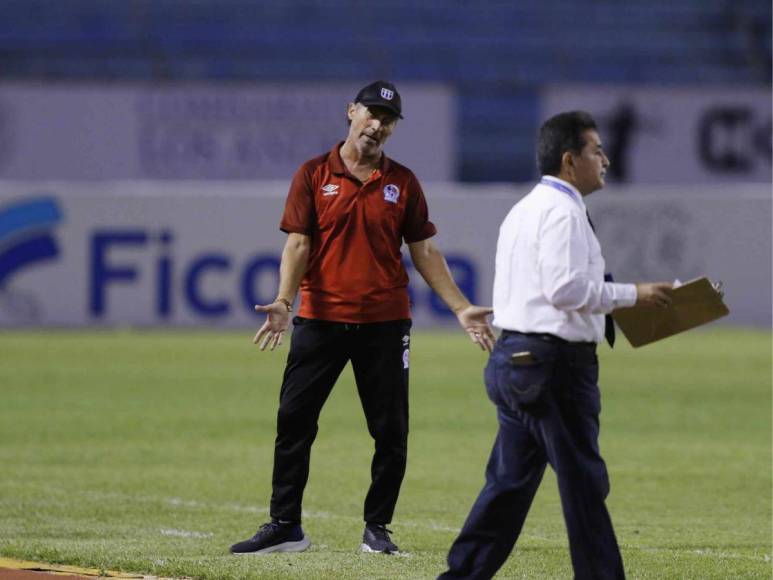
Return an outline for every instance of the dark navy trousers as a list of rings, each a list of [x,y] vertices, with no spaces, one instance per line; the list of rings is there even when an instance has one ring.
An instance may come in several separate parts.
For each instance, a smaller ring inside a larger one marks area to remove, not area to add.
[[[486,482],[448,556],[448,569],[440,578],[490,579],[507,559],[517,540],[548,463],[556,472],[575,576],[579,580],[623,579],[624,575],[623,563],[605,502],[609,487],[607,471],[598,448],[600,400],[595,343],[570,343],[548,335],[527,335],[505,331],[497,342],[484,373],[488,396],[497,407],[499,429],[486,470]],[[511,354],[525,351],[532,353],[534,359],[514,364]]]

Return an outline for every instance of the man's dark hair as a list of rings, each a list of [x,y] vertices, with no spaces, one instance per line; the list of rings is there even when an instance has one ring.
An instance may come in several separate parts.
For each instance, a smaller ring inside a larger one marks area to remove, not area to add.
[[[595,121],[589,113],[581,111],[571,111],[556,115],[547,120],[540,129],[537,153],[538,167],[541,175],[547,175],[556,176],[560,173],[562,157],[565,152],[580,153],[586,143],[583,136],[584,132],[591,129],[596,130],[597,126]]]

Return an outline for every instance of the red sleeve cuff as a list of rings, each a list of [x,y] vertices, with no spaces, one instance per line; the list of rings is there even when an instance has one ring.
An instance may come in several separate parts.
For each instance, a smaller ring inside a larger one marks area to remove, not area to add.
[[[308,228],[304,228],[303,226],[292,224],[282,221],[280,224],[280,230],[288,234],[291,233],[297,233],[306,235],[310,235],[311,233]]]
[[[431,222],[427,222],[418,232],[414,232],[409,236],[405,236],[404,239],[406,243],[412,243],[419,242],[434,236],[437,232],[436,226]]]

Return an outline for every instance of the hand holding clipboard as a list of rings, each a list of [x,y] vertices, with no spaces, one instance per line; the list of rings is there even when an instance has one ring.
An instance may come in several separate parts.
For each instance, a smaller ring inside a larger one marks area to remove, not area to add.
[[[729,310],[722,300],[721,282],[713,285],[705,276],[677,286],[671,291],[672,303],[666,308],[644,305],[618,309],[612,314],[615,321],[633,347],[638,347],[702,325],[727,315]]]

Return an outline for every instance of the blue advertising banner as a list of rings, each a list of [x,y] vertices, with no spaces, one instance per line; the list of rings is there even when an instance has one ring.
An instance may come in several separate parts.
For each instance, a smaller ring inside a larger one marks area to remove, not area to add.
[[[286,236],[278,228],[287,182],[189,184],[164,182],[104,183],[44,183],[0,182],[0,328],[22,326],[162,326],[253,327],[259,322],[252,305],[271,302],[277,293],[279,261]],[[687,280],[704,275],[723,281],[731,314],[722,322],[771,326],[771,200],[768,185],[748,185],[725,188],[690,187],[605,189],[588,199],[608,266],[618,281]],[[471,187],[448,184],[425,184],[430,214],[439,231],[435,243],[443,251],[459,287],[474,302],[490,304],[494,275],[494,256],[499,225],[510,208],[530,188],[505,186]],[[414,271],[405,250],[415,325],[422,327],[454,325],[456,320]]]

